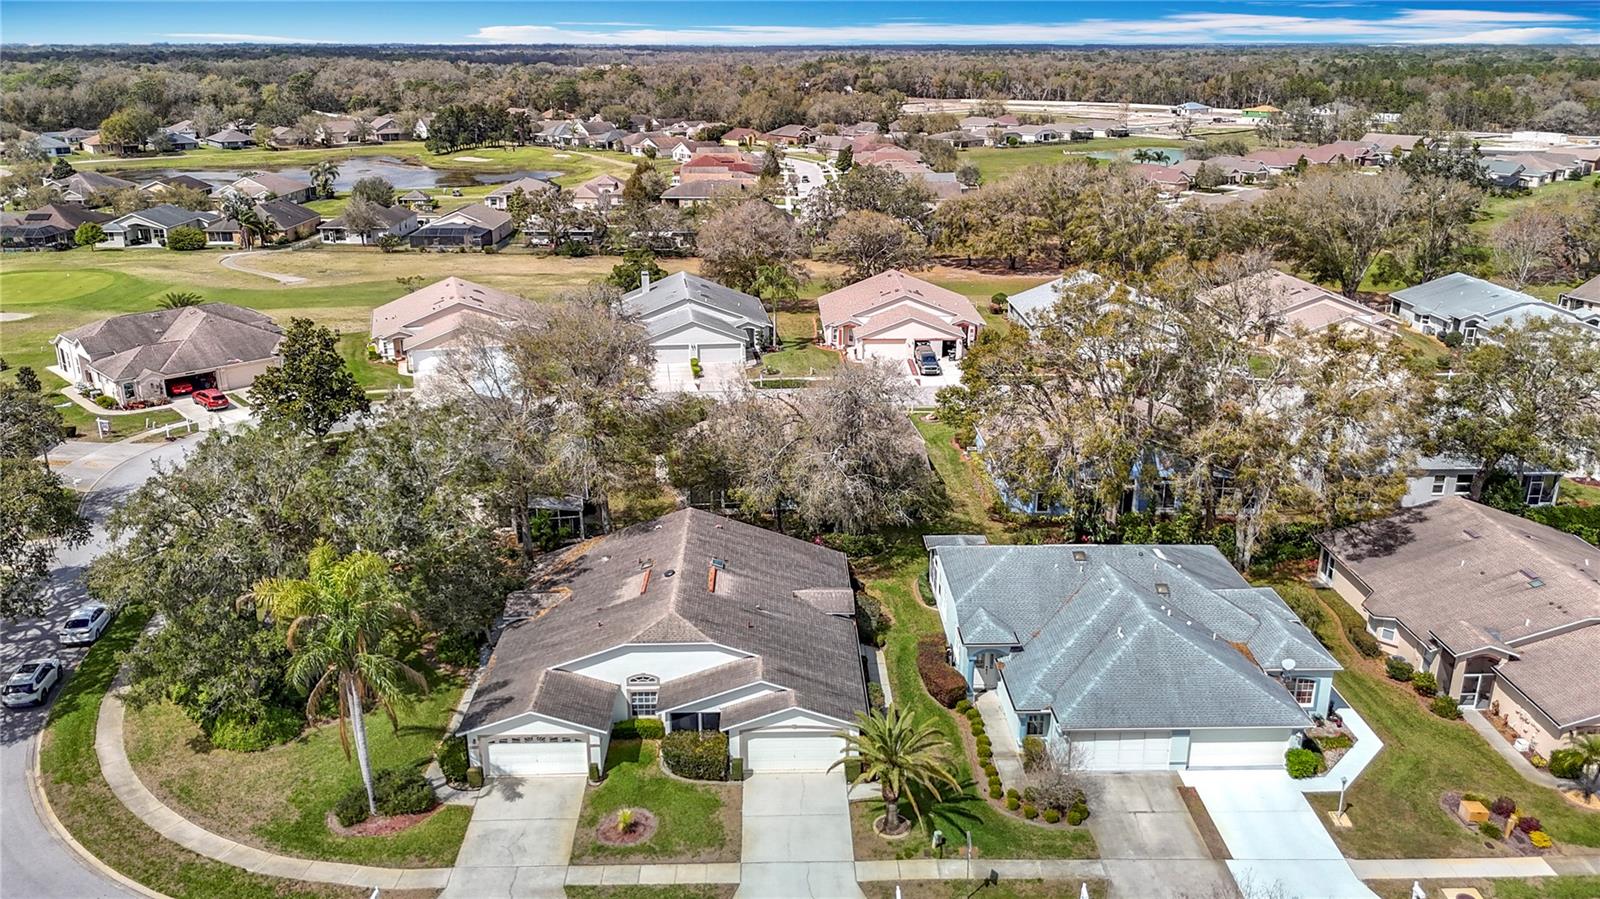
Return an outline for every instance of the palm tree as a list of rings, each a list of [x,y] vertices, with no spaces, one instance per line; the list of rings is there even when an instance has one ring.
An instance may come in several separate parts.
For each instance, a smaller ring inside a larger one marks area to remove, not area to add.
[[[162,309],[177,309],[185,307],[201,305],[203,300],[200,294],[186,291],[169,291],[156,300],[158,307]]]
[[[332,545],[321,541],[308,556],[309,575],[304,579],[273,578],[257,581],[252,595],[260,610],[279,622],[287,622],[285,642],[292,655],[287,673],[288,679],[309,690],[305,715],[312,720],[329,690],[337,690],[340,740],[348,761],[351,755],[351,733],[372,816],[377,816],[363,715],[369,702],[384,710],[396,731],[398,723],[393,704],[401,695],[404,680],[426,689],[424,676],[384,650],[385,640],[400,623],[419,621],[393,582],[388,564],[376,552],[356,551],[340,559]]]
[[[1167,159],[1165,154],[1157,150],[1142,147],[1134,150],[1132,154],[1132,160],[1137,163],[1164,163]]]
[[[1597,792],[1600,792],[1600,733],[1573,738],[1572,747],[1581,754],[1582,764],[1579,779],[1579,786],[1586,801]]]
[[[879,783],[885,808],[884,830],[894,834],[900,827],[899,802],[908,798],[914,811],[921,815],[916,796],[917,789],[937,796],[943,783],[960,790],[960,783],[950,774],[945,739],[935,726],[896,706],[891,706],[884,712],[858,713],[859,733],[837,732],[846,742],[846,753],[829,770],[843,765],[853,756],[858,757],[862,767],[851,785],[875,781]]]
[[[253,199],[242,194],[233,194],[224,201],[222,208],[224,215],[239,225],[241,246],[246,249],[250,247],[255,231],[251,226],[260,224],[260,218]]]
[[[330,160],[324,160],[315,164],[308,169],[308,174],[315,190],[319,196],[330,197],[334,195],[333,184],[339,173],[339,169],[336,163]]]

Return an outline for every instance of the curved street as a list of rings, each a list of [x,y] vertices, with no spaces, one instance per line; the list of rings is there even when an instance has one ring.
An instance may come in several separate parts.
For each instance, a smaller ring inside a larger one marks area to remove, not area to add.
[[[0,637],[0,671],[7,673],[24,659],[56,654],[72,672],[88,647],[59,648],[53,631],[87,595],[83,579],[88,565],[106,546],[105,518],[115,505],[154,474],[158,463],[175,462],[201,438],[197,435],[170,443],[140,444],[107,444],[59,469],[69,485],[77,475],[89,489],[81,507],[94,526],[85,544],[59,552],[48,589],[44,616],[4,622]],[[0,898],[13,899],[118,899],[138,896],[90,867],[41,820],[28,788],[39,736],[48,712],[48,705],[32,709],[5,709],[0,720],[0,804],[5,809],[4,836],[0,840]],[[61,693],[59,685],[52,693],[51,702]]]

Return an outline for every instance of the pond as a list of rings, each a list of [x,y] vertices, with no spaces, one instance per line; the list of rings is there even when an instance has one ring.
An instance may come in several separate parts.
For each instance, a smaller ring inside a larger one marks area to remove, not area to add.
[[[505,183],[527,177],[549,180],[564,174],[560,171],[546,170],[482,173],[438,169],[407,162],[391,157],[349,157],[337,162],[339,172],[334,182],[334,190],[347,192],[358,179],[373,176],[382,177],[399,190],[438,187],[465,187],[477,185]],[[225,185],[239,178],[247,171],[269,171],[309,181],[307,167],[284,167],[256,166],[233,170],[143,169],[132,171],[105,170],[106,174],[138,182],[179,174],[187,174],[218,185]]]
[[[1155,147],[1157,148],[1143,148],[1149,153],[1159,154],[1161,159],[1149,160],[1157,164],[1174,165],[1185,160],[1185,153],[1183,149]],[[1082,154],[1098,159],[1124,161],[1134,161],[1134,155],[1137,151],[1133,149],[1121,150],[1092,151]]]

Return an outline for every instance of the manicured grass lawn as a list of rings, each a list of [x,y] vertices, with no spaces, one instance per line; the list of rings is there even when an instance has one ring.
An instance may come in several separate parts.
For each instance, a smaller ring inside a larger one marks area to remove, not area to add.
[[[199,856],[159,836],[123,806],[103,780],[93,746],[99,706],[118,668],[118,655],[130,647],[149,618],[147,613],[126,609],[88,653],[55,700],[41,745],[40,760],[43,787],[55,816],[90,853],[120,873],[175,899],[212,899],[223,896],[245,899],[365,899],[370,891],[324,884],[312,884],[260,876]]]
[[[126,735],[130,760],[146,786],[182,815],[212,831],[261,848],[293,856],[393,867],[452,866],[472,812],[465,806],[445,806],[424,821],[401,832],[386,836],[341,837],[328,830],[326,816],[340,797],[361,784],[358,766],[341,749],[337,725],[329,723],[308,731],[295,741],[258,753],[240,753],[210,748],[197,726],[174,704],[162,704],[127,713]],[[459,682],[438,683],[428,694],[398,706],[399,729],[397,734],[380,711],[367,715],[368,743],[373,769],[427,765],[462,689]]]
[[[859,884],[867,899],[894,899],[898,896],[904,899],[1059,899],[1063,897],[1079,897],[1080,884],[1087,883],[1092,899],[1104,899],[1109,893],[1107,882],[1097,880],[1055,880],[1002,880],[991,886],[962,880],[946,881],[873,882]],[[979,876],[988,872],[978,871]]]
[[[1514,879],[1484,880],[1461,878],[1420,882],[1429,896],[1452,895],[1446,892],[1449,888],[1469,887],[1476,889],[1486,899],[1592,899],[1600,894],[1600,876],[1568,876],[1566,877],[1518,880]],[[1366,881],[1367,885],[1383,899],[1411,899],[1413,881]]]
[[[701,863],[738,861],[741,838],[742,791],[737,784],[690,783],[669,776],[660,769],[657,741],[613,740],[607,752],[605,782],[587,790],[573,849],[573,863]],[[630,846],[609,846],[596,839],[596,828],[610,815],[623,807],[647,810],[657,818],[657,831],[648,839]]]
[[[1514,798],[1522,812],[1538,817],[1559,847],[1600,847],[1600,813],[1580,811],[1549,789],[1531,784],[1511,769],[1475,731],[1462,721],[1447,721],[1432,714],[1408,687],[1385,678],[1381,661],[1361,658],[1342,634],[1344,625],[1360,618],[1334,591],[1314,589],[1297,581],[1269,581],[1282,594],[1314,592],[1329,614],[1317,632],[1346,670],[1335,676],[1335,687],[1377,732],[1386,747],[1347,792],[1347,805],[1355,827],[1331,833],[1347,856],[1363,858],[1469,857],[1510,854],[1500,843],[1487,848],[1484,838],[1456,823],[1438,804],[1444,791],[1471,792]],[[1336,808],[1338,794],[1311,794],[1307,799],[1321,810]]]
[[[737,891],[737,886],[732,884],[693,884],[662,886],[640,885],[608,886],[569,885],[564,886],[566,896],[570,899],[731,899]]]
[[[1569,480],[1563,480],[1559,486],[1559,495],[1558,502],[1562,504],[1569,503],[1591,505],[1600,505],[1600,488],[1577,483]]]
[[[1584,192],[1596,189],[1600,182],[1600,176],[1591,175],[1580,179],[1553,182],[1524,194],[1506,197],[1494,196],[1485,198],[1480,208],[1481,216],[1472,226],[1474,230],[1485,236],[1493,231],[1495,227],[1522,209],[1546,203],[1558,202],[1572,198]]]
[[[1029,166],[1061,163],[1073,153],[1114,150],[1132,150],[1142,147],[1181,148],[1187,145],[1182,141],[1143,137],[1137,138],[1105,139],[1012,147],[983,147],[959,151],[958,156],[961,163],[970,162],[977,166],[985,182],[999,180]]]

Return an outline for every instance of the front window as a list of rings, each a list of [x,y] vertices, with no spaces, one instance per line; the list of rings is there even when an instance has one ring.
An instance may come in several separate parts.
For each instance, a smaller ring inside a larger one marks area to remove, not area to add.
[[[1545,484],[1542,478],[1530,479],[1527,484],[1526,499],[1527,504],[1532,505],[1538,505],[1544,503],[1544,490]]]
[[[700,731],[707,732],[720,730],[720,712],[681,712],[670,715],[670,731],[685,730]]]
[[[659,677],[647,674],[639,674],[628,677],[626,686],[630,710],[633,717],[645,717],[654,716],[657,711],[659,691]]]
[[[1324,550],[1319,557],[1319,574],[1323,583],[1328,584],[1332,582],[1334,570],[1333,559],[1332,554]]]
[[[1431,489],[1432,495],[1443,495],[1445,492],[1447,477],[1443,475],[1437,475],[1433,477]]]
[[[1026,736],[1044,736],[1048,735],[1050,716],[1046,714],[1029,714],[1024,717],[1024,731]]]
[[[1472,480],[1471,476],[1463,475],[1458,475],[1455,480],[1454,491],[1456,495],[1465,495],[1470,493]]]
[[[1293,678],[1287,684],[1297,703],[1302,706],[1310,706],[1315,702],[1316,686],[1316,681],[1308,678]]]

